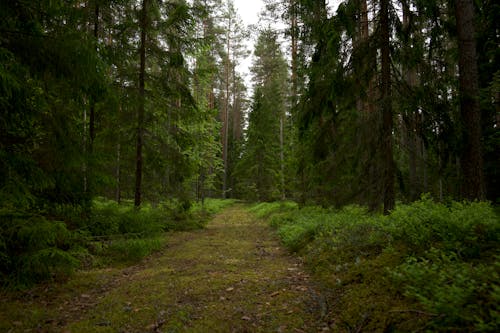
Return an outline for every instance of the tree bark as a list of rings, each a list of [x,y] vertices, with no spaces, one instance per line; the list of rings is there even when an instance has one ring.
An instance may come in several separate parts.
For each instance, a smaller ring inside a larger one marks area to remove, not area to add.
[[[420,140],[418,130],[418,120],[419,116],[417,110],[409,110],[405,118],[405,123],[407,124],[406,133],[408,157],[409,179],[409,199],[413,201],[417,200],[421,192],[421,186],[418,175],[417,166],[417,158],[422,159],[422,156],[417,156],[417,154],[420,150],[419,148]],[[409,49],[413,46],[412,33],[410,23],[411,10],[408,0],[401,1],[403,9],[403,30],[405,34],[406,43],[405,47]],[[411,93],[417,85],[417,69],[413,66],[405,64],[404,69],[404,75],[405,81]],[[409,59],[411,55],[409,55],[407,60]],[[419,32],[415,32],[416,35]]]
[[[228,147],[229,139],[228,141],[229,129],[229,105],[230,85],[229,80],[230,76],[229,72],[230,68],[230,49],[231,45],[230,41],[231,35],[231,18],[229,18],[228,23],[227,37],[226,44],[227,52],[225,68],[225,89],[226,91],[224,108],[223,127],[223,162],[224,166],[223,175],[223,179],[222,198],[226,199],[227,195],[228,165]]]
[[[395,170],[393,156],[393,140],[392,136],[393,124],[391,89],[390,54],[389,8],[389,0],[381,0],[380,5],[380,37],[381,59],[381,83],[382,115],[383,121],[382,128],[382,132],[383,174],[384,183],[383,188],[383,194],[384,214],[388,214],[395,206],[395,199],[394,178]]]
[[[141,36],[140,43],[140,59],[139,82],[139,104],[137,114],[137,129],[136,158],[135,191],[134,206],[138,208],[141,204],[141,192],[143,168],[143,160],[142,151],[143,147],[144,125],[145,99],[145,58],[146,40],[147,18],[147,12],[148,0],[143,0],[142,5],[142,9],[140,21]]]
[[[95,131],[95,101],[92,97],[90,103],[89,126],[89,153],[92,154],[93,150],[93,144],[96,136]],[[96,44],[96,49],[97,47],[98,40],[99,34],[99,5],[98,0],[95,0],[94,17],[94,26],[93,33]]]
[[[485,194],[483,166],[481,147],[481,122],[480,107],[478,98],[479,94],[478,72],[476,50],[475,32],[474,23],[474,5],[472,0],[457,0],[455,9],[458,38],[459,60],[459,79],[460,107],[463,129],[463,147],[461,160],[462,172],[462,194],[467,200],[485,199]]]
[[[296,105],[298,100],[298,45],[298,28],[297,11],[297,7],[296,0],[290,0],[291,24],[291,105],[293,109]]]
[[[285,200],[286,198],[285,185],[285,173],[284,152],[284,114],[281,114],[280,117],[280,171],[281,193],[281,200]]]

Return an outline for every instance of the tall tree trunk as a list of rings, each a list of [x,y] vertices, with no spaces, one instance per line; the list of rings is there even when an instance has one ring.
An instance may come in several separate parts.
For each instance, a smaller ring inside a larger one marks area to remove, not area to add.
[[[374,73],[370,73],[367,92],[366,100],[363,105],[364,112],[370,114],[374,112],[374,102],[376,93],[375,82],[375,78],[373,74]],[[364,43],[367,43],[369,38],[369,26],[368,7],[367,0],[361,0],[361,37]],[[369,55],[368,60],[364,61],[364,65],[372,68],[376,68],[376,56],[370,57]],[[364,70],[366,71],[369,70],[365,67]]]
[[[90,102],[89,125],[89,153],[92,154],[93,150],[93,144],[96,136],[95,131],[95,102],[94,98],[91,98]],[[96,49],[97,47],[98,40],[99,34],[99,0],[95,0],[94,15],[94,24],[93,33],[96,44]]]
[[[115,188],[115,199],[117,203],[121,203],[121,145],[119,140],[116,146],[116,158],[115,179],[116,184]]]
[[[419,135],[417,130],[418,114],[418,110],[410,110],[406,115],[405,123],[407,124],[406,133],[408,157],[409,179],[409,199],[413,201],[417,200],[420,194],[420,190],[421,186],[418,179],[417,168],[417,153],[419,150],[418,146],[420,143]],[[410,22],[411,9],[408,0],[401,1],[403,9],[403,30],[405,34],[406,44],[406,48],[412,47],[412,40]],[[416,68],[405,64],[404,67],[404,77],[410,92],[410,94],[417,85],[417,73]]]
[[[143,168],[143,160],[142,151],[143,147],[144,125],[145,101],[145,60],[147,19],[147,12],[148,0],[142,0],[142,9],[140,21],[141,36],[140,43],[140,59],[139,82],[139,104],[137,114],[137,129],[136,158],[135,191],[134,206],[139,208],[141,204],[141,192]]]
[[[286,199],[285,186],[285,173],[284,152],[284,114],[281,114],[280,117],[280,170],[281,192],[281,200],[285,200]]]
[[[298,28],[297,11],[297,7],[296,0],[290,0],[291,32],[291,105],[293,109],[296,105],[298,100],[298,44]],[[293,122],[293,116],[292,119]]]
[[[88,183],[88,179],[87,154],[88,150],[87,145],[88,145],[87,140],[87,109],[83,107],[83,143],[82,141],[83,149],[83,154],[84,158],[82,166],[83,180],[83,193],[87,195]]]
[[[228,162],[229,124],[229,105],[230,85],[229,80],[230,76],[229,72],[230,68],[230,46],[231,19],[229,19],[229,24],[227,34],[226,46],[227,50],[226,49],[227,54],[225,67],[225,94],[224,112],[223,121],[223,162],[224,166],[223,175],[223,179],[222,198],[226,198],[228,174]]]
[[[477,64],[474,19],[474,5],[472,0],[457,0],[455,9],[458,37],[459,59],[459,71],[460,107],[463,129],[463,147],[461,159],[462,167],[462,195],[466,198],[472,200],[485,198],[483,166],[481,147],[481,122],[480,107],[478,98],[479,94],[478,71]]]
[[[393,123],[391,89],[390,54],[390,42],[389,19],[389,0],[381,0],[380,5],[380,37],[381,59],[381,87],[382,109],[382,135],[383,171],[383,177],[384,181],[383,188],[383,194],[384,214],[388,214],[394,207],[395,203],[395,198],[394,179],[395,169],[393,157],[393,139],[392,137]]]

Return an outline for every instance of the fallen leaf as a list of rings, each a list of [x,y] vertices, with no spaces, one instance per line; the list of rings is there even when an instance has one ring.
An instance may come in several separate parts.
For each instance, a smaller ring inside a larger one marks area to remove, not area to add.
[[[247,321],[251,321],[251,318],[247,316],[244,316],[240,319]]]
[[[278,291],[274,292],[269,296],[274,297],[280,294],[280,292]]]
[[[225,290],[229,292],[234,290],[234,287],[230,287]]]

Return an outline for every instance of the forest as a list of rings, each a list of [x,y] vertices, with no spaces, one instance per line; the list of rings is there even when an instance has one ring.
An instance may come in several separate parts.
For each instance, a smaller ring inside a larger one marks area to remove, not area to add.
[[[349,313],[335,314],[345,324],[342,331],[496,331],[500,326],[500,4],[493,0],[266,0],[258,25],[245,26],[232,0],[10,0],[0,2],[0,287],[11,292],[66,279],[76,271],[139,260],[165,246],[164,232],[203,229],[215,214],[236,203],[248,205],[250,213],[269,222],[290,252],[302,257],[327,290],[342,288],[331,278],[332,271],[350,285],[369,284],[355,274],[360,267],[347,262],[362,262],[372,282],[353,297],[373,299],[373,304],[392,302],[371,297],[380,284],[390,289],[394,297],[418,304],[419,319],[407,328],[406,316],[381,328],[377,317],[359,321],[354,304]],[[251,58],[250,77],[240,67]]]

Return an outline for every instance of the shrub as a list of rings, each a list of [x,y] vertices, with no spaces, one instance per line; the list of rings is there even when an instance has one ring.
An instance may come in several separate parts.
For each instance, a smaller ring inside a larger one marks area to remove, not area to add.
[[[404,243],[416,255],[421,254],[432,246],[456,253],[460,257],[467,259],[486,257],[486,252],[497,250],[500,239],[500,225],[498,217],[491,206],[486,202],[463,203],[453,202],[450,207],[434,202],[428,198],[424,198],[409,205],[399,205],[388,218],[387,229],[396,241]]]
[[[433,315],[429,328],[441,331],[460,331],[497,332],[500,328],[500,286],[499,282],[500,262],[498,257],[493,265],[475,264],[463,262],[455,254],[448,254],[436,249],[430,249],[422,258],[409,257],[405,263],[396,268],[393,272],[394,281],[401,283],[405,296],[417,301],[427,311]]]
[[[138,261],[154,252],[159,250],[166,243],[164,238],[157,237],[155,238],[117,239],[111,241],[103,253],[111,262],[120,263],[132,263]]]
[[[4,283],[19,287],[28,286],[46,279],[66,277],[78,266],[79,261],[67,251],[71,248],[78,237],[74,232],[69,231],[64,222],[48,220],[41,216],[23,216],[19,213],[9,213],[0,216],[0,272]]]
[[[365,208],[357,206],[347,206],[339,210],[308,207],[299,210],[292,205],[284,207],[277,203],[256,205],[251,209],[259,216],[267,217],[270,224],[275,227],[285,246],[289,249],[300,253],[313,271],[317,272],[332,289],[339,289],[337,294],[340,300],[334,300],[355,308],[338,311],[339,320],[353,321],[345,325],[356,324],[355,314],[359,309],[354,306],[359,300],[342,299],[358,289],[367,301],[376,304],[383,299],[385,311],[377,311],[385,318],[372,318],[372,324],[384,330],[384,321],[404,330],[422,329],[422,320],[430,331],[467,331],[490,332],[500,331],[500,287],[499,283],[500,269],[499,257],[500,224],[498,216],[490,204],[482,202],[466,203],[451,202],[447,205],[434,202],[427,196],[418,201],[408,205],[399,205],[388,217],[369,213]],[[397,291],[404,296],[408,306],[425,314],[413,323],[419,327],[410,327],[403,311],[390,312],[391,306],[402,307]]]
[[[280,211],[286,211],[298,209],[298,205],[296,203],[288,201],[282,202],[275,202],[269,203],[267,202],[259,203],[255,205],[248,210],[255,215],[260,218],[265,218]]]
[[[201,201],[196,203],[192,205],[191,210],[192,213],[203,212],[210,214],[215,214],[221,211],[225,208],[237,202],[235,199],[224,199],[206,198],[203,203]]]

